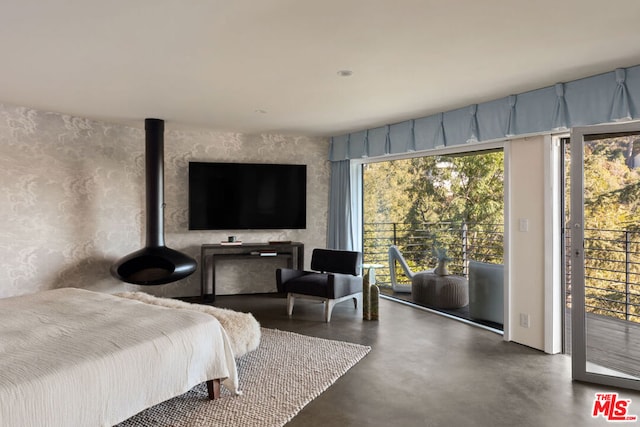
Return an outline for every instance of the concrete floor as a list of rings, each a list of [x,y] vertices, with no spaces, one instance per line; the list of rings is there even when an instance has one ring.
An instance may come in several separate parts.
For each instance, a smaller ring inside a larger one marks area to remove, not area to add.
[[[562,355],[551,356],[525,346],[504,341],[501,335],[413,307],[384,299],[380,300],[380,321],[363,321],[361,311],[354,311],[351,301],[336,305],[329,325],[323,322],[323,306],[318,302],[296,300],[292,319],[286,316],[286,299],[273,295],[241,295],[237,296],[218,296],[214,305],[252,313],[263,327],[280,329],[330,339],[342,340],[372,346],[371,352],[320,396],[305,407],[287,426],[519,426],[584,426],[609,424],[601,417],[594,419],[591,415],[596,392],[618,392],[620,398],[631,399],[628,415],[640,415],[640,393],[580,383],[571,381],[570,357]]]

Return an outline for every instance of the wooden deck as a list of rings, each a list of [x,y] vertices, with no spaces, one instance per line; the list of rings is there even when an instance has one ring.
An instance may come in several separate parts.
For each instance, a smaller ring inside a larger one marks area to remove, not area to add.
[[[587,361],[627,374],[640,379],[640,324],[619,319],[588,313],[586,321],[587,327]]]
[[[640,324],[610,317],[587,313],[586,321],[587,325],[587,361],[640,379]],[[571,336],[570,319],[571,313],[567,309],[566,314],[568,320],[565,323],[565,353],[571,354]]]

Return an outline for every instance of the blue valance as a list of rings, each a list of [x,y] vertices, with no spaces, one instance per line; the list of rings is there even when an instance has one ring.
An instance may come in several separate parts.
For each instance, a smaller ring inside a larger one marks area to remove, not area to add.
[[[330,161],[336,161],[428,150],[435,148],[513,137],[522,135],[563,130],[573,127],[636,119],[640,118],[636,106],[640,105],[640,65],[625,69],[620,69],[591,77],[555,85],[491,101],[408,121],[352,133],[331,138]]]

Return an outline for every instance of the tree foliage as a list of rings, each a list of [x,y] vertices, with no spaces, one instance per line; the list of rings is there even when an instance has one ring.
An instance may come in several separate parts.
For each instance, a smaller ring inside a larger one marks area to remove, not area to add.
[[[503,193],[503,151],[497,151],[451,156],[431,156],[365,165],[364,184],[365,259],[369,262],[382,262],[390,244],[398,244],[412,268],[420,269],[431,268],[435,260],[435,248],[447,250],[455,265],[452,271],[462,274],[463,264],[463,252],[480,246],[480,240],[489,237],[494,241],[484,245],[484,250],[501,259],[502,255]],[[477,224],[497,224],[500,229],[498,233],[489,234]],[[462,227],[465,222],[471,228],[463,234]]]
[[[585,227],[599,229],[629,229],[638,230],[637,212],[640,207],[640,168],[630,168],[628,160],[629,147],[634,143],[632,137],[623,137],[619,138],[609,138],[591,141],[584,146],[584,193]]]
[[[626,136],[600,139],[585,143],[583,149],[584,158],[583,179],[584,183],[585,259],[585,278],[587,310],[599,314],[625,319],[629,315],[629,320],[640,322],[640,221],[638,221],[638,210],[640,206],[640,169],[629,160],[633,151],[634,137]]]
[[[435,156],[412,159],[410,172],[415,179],[409,189],[410,197],[414,202],[406,215],[406,222],[413,224],[433,222],[478,223],[503,223],[503,152],[498,152],[450,157]]]

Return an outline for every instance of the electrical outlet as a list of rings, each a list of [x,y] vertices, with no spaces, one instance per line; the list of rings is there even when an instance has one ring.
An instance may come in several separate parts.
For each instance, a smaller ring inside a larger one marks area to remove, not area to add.
[[[520,313],[520,326],[524,328],[529,328],[530,326],[530,315],[525,313]]]
[[[529,230],[529,220],[525,218],[521,218],[520,220],[519,218],[519,231],[522,232],[528,232]]]

